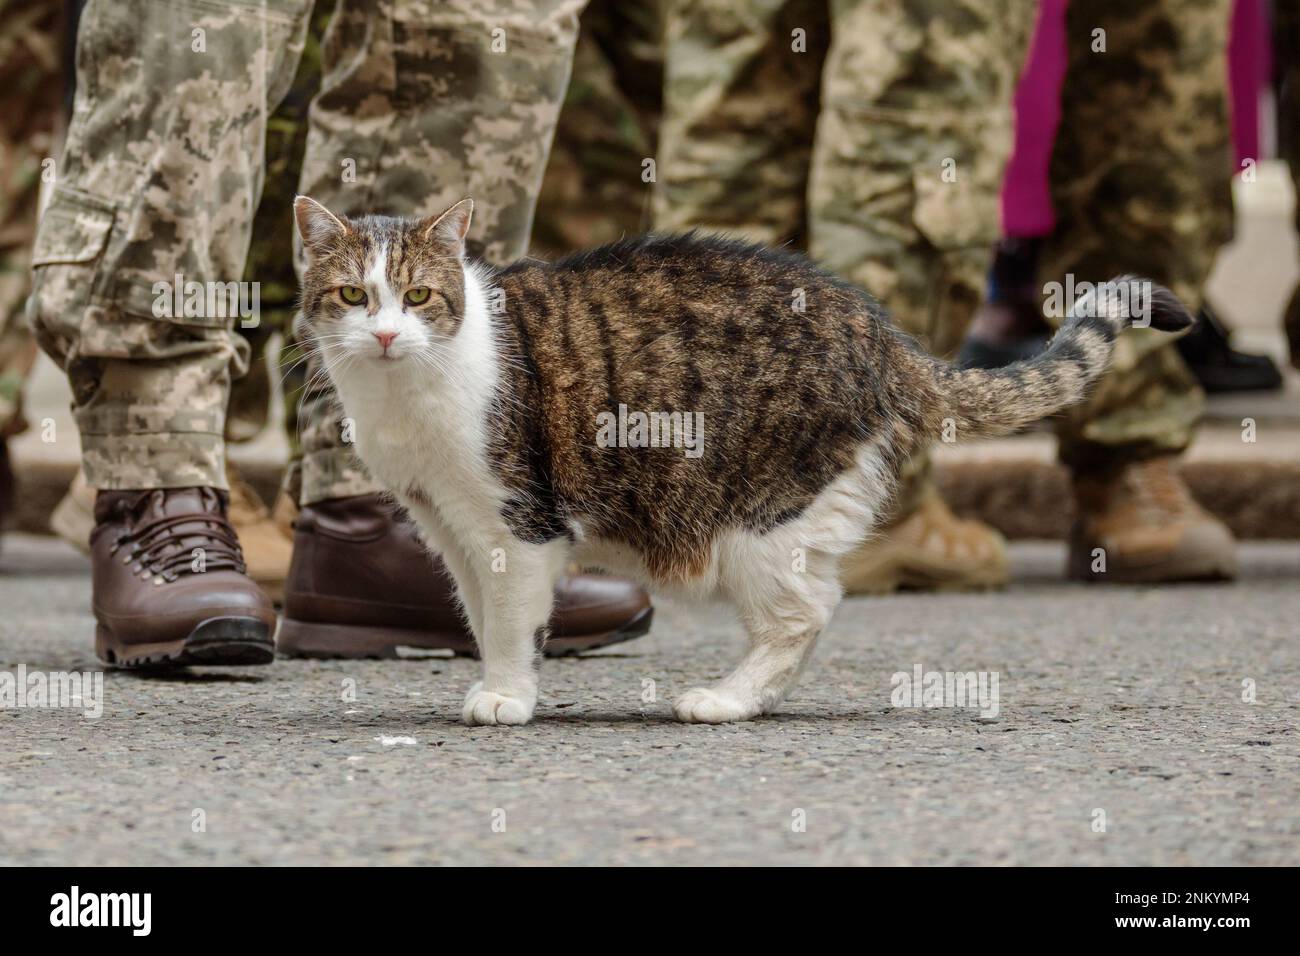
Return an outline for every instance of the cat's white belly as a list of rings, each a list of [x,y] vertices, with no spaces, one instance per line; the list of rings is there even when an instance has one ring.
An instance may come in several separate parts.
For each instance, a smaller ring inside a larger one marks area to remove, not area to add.
[[[436,520],[434,527],[425,529],[430,544],[444,549],[450,536],[467,549],[489,548],[508,531],[502,515],[508,493],[489,468],[485,437],[461,417],[449,414],[446,409],[414,403],[400,409],[384,402],[356,409],[356,451],[373,476],[406,504],[423,499]]]
[[[717,591],[719,567],[716,549],[711,554],[702,573],[685,584],[666,584],[651,576],[640,552],[622,542],[588,535],[579,521],[572,523],[576,538],[573,554],[574,563],[581,567],[631,579],[661,594],[696,600],[708,598]]]
[[[701,573],[686,583],[670,587],[650,576],[640,553],[626,544],[592,535],[578,519],[570,523],[576,537],[575,560],[581,566],[630,577],[656,589],[692,599],[705,599],[720,592],[732,596],[763,590],[770,582],[782,579],[784,588],[808,575],[809,562],[828,564],[833,577],[839,558],[856,546],[876,524],[894,486],[879,445],[875,441],[858,446],[854,467],[826,486],[800,516],[761,533],[739,527],[724,530],[714,539]]]

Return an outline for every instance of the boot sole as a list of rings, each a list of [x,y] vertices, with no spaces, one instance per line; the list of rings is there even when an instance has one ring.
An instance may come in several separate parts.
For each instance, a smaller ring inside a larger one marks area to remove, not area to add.
[[[479,658],[478,650],[473,641],[459,634],[354,625],[323,624],[283,618],[278,631],[278,650],[284,656],[292,658],[329,659],[398,659],[400,647],[427,650],[449,650],[457,657]],[[653,617],[653,608],[647,608],[623,626],[610,632],[552,637],[545,646],[544,653],[548,658],[570,656],[632,640],[649,632]]]
[[[1221,534],[1210,530],[1202,530],[1183,539],[1181,545],[1166,556],[1143,564],[1110,564],[1105,572],[1092,572],[1092,551],[1099,544],[1082,538],[1077,530],[1071,532],[1066,571],[1068,579],[1089,583],[1150,584],[1222,581],[1235,579],[1237,572],[1235,544],[1226,531]]]
[[[270,664],[274,659],[274,636],[265,622],[253,617],[217,617],[203,621],[186,637],[173,641],[144,644],[128,644],[121,642],[106,626],[96,625],[96,652],[101,661],[111,666],[124,669],[166,668],[188,666],[256,666]]]
[[[1071,559],[1067,576],[1072,580],[1091,584],[1106,583],[1129,584],[1167,584],[1224,581],[1234,580],[1237,573],[1235,560],[1226,560],[1195,555],[1145,566],[1123,567],[1110,567],[1106,572],[1092,573],[1090,553],[1085,553],[1081,559]]]
[[[851,565],[841,566],[840,581],[847,595],[882,595],[904,590],[922,590],[940,592],[974,591],[998,589],[1007,586],[1009,575],[1005,553],[1001,551],[989,564],[973,567],[969,564],[957,565],[943,565],[922,554],[909,552],[902,557],[894,556],[874,561],[859,560]]]

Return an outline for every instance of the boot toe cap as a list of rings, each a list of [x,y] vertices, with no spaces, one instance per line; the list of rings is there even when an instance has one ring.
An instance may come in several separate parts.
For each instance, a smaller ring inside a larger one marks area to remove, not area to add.
[[[578,574],[562,580],[557,589],[557,600],[552,622],[553,633],[557,636],[583,634],[616,630],[640,618],[650,607],[650,597],[644,589],[623,579],[584,574]]]

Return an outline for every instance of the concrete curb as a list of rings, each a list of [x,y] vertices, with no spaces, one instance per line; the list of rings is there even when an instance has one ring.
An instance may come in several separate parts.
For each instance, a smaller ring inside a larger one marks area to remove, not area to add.
[[[1067,472],[1061,466],[1035,458],[948,461],[936,463],[935,475],[943,494],[959,514],[988,522],[1012,539],[1064,539],[1074,516]],[[1300,462],[1255,460],[1245,461],[1192,461],[1183,465],[1183,475],[1201,504],[1228,524],[1240,539],[1300,539]],[[66,462],[19,462],[17,508],[12,524],[15,530],[49,535],[48,517],[72,480],[76,466]],[[242,461],[239,470],[268,504],[273,501],[279,486],[281,466],[266,462]]]

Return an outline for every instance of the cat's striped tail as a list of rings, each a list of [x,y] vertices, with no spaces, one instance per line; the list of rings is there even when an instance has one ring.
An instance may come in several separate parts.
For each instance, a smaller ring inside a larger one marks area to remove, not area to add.
[[[964,370],[936,361],[934,370],[939,399],[932,424],[948,441],[1007,434],[1041,418],[1082,401],[1108,367],[1119,332],[1131,326],[1150,327],[1166,331],[1178,331],[1190,327],[1194,321],[1171,291],[1150,281],[1132,276],[1122,276],[1087,289],[1077,297],[1062,325],[1044,352],[1034,358],[994,370]]]

